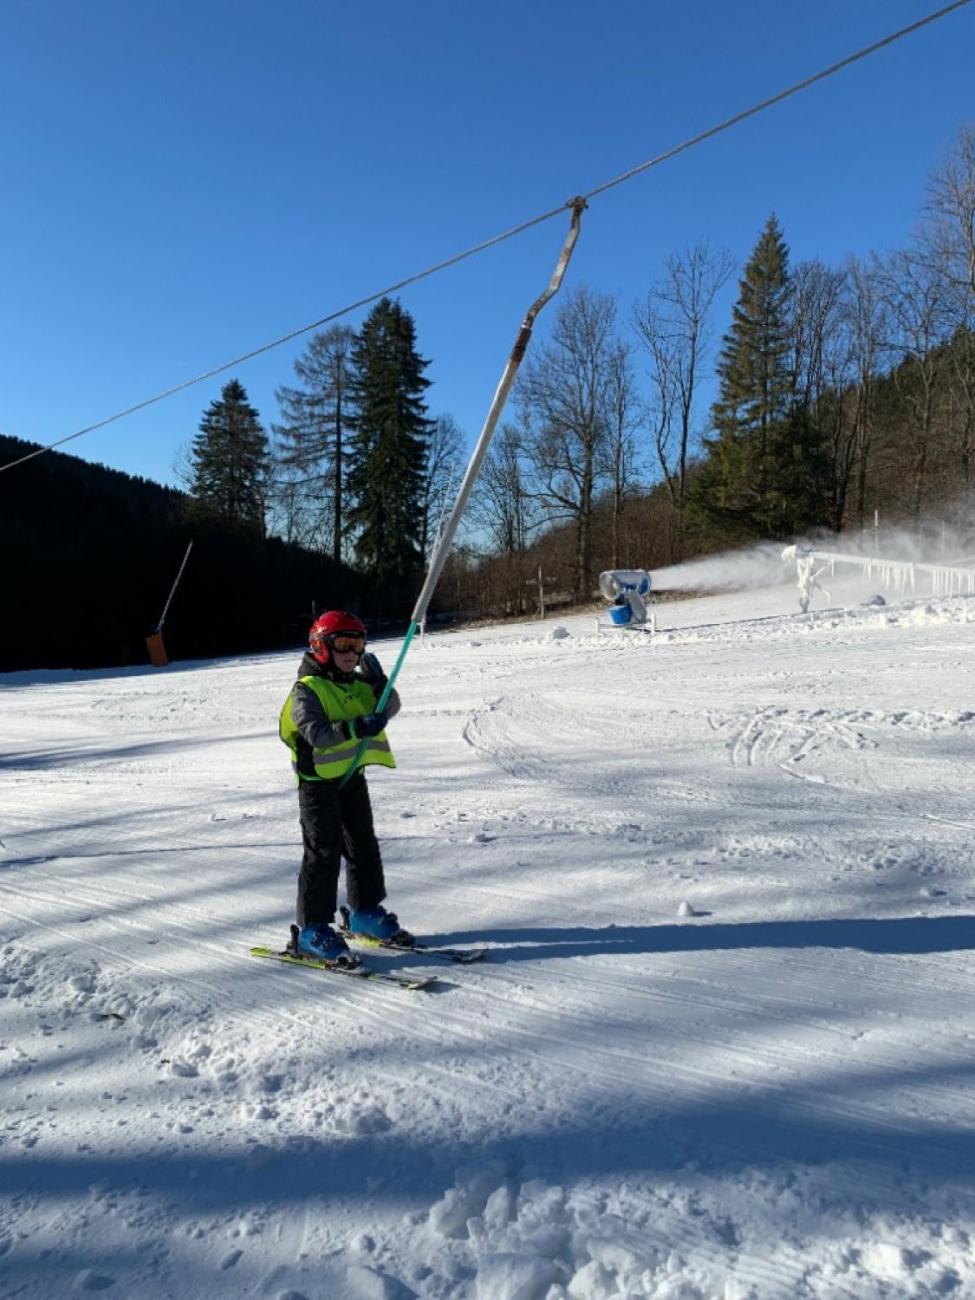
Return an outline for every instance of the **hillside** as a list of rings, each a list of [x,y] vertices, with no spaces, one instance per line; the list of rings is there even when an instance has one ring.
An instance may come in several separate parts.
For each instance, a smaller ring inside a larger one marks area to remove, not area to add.
[[[971,1044],[975,1031],[975,828],[971,811],[973,598],[863,608],[848,587],[844,607],[796,616],[791,588],[661,605],[661,633],[595,636],[591,617],[517,625],[429,636],[412,650],[400,681],[405,709],[389,728],[400,769],[370,777],[393,906],[405,924],[440,943],[490,945],[488,961],[468,968],[379,953],[374,964],[438,974],[437,991],[409,993],[252,960],[248,945],[285,940],[299,855],[295,800],[274,720],[296,666],[296,653],[97,672],[29,672],[0,677],[6,744],[0,764],[0,1015],[5,1104],[0,1159],[0,1294],[34,1300],[98,1290],[136,1300],[271,1297],[275,1300],[607,1300],[617,1296],[688,1300],[889,1300],[975,1293]],[[389,665],[397,642],[373,646]]]

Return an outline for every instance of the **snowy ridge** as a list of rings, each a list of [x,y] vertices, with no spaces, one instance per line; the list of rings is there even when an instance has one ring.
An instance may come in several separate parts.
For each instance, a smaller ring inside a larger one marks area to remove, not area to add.
[[[975,1008],[975,815],[971,810],[971,599],[869,607],[790,615],[791,589],[662,605],[666,630],[654,638],[595,637],[591,616],[562,619],[558,638],[538,623],[428,637],[407,662],[393,740],[400,769],[370,776],[392,903],[407,927],[442,945],[490,947],[485,964],[450,968],[415,953],[375,953],[387,969],[438,975],[437,990],[422,995],[307,976],[249,958],[250,945],[286,940],[299,843],[287,756],[274,735],[275,714],[295,672],[294,654],[140,671],[11,675],[0,682],[6,743],[0,773],[0,1296],[36,1300],[98,1291],[132,1300],[374,1300],[910,1300],[975,1294],[975,1105],[970,1084]]]
[[[975,622],[975,598],[967,595],[944,598],[902,602],[892,606],[869,606],[865,608],[832,608],[791,616],[767,616],[755,619],[746,618],[731,624],[673,629],[667,626],[667,606],[663,607],[660,630],[652,640],[662,644],[682,644],[698,641],[714,640],[740,642],[829,633],[839,630],[860,631],[917,627],[934,627],[950,624],[966,625]]]

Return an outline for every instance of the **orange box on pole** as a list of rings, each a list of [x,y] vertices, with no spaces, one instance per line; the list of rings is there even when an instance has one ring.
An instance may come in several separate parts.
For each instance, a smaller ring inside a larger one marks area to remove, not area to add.
[[[160,667],[167,666],[169,662],[165,649],[163,639],[161,633],[157,632],[146,638],[146,645],[152,666]]]

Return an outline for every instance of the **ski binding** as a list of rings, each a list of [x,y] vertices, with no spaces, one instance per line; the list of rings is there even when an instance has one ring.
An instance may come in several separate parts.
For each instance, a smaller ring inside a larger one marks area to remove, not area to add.
[[[383,940],[369,936],[356,934],[349,929],[349,909],[343,906],[339,909],[341,920],[338,929],[346,941],[372,948],[404,953],[414,952],[429,957],[461,964],[468,964],[481,960],[487,956],[488,949],[484,947],[467,949],[431,945],[416,941],[409,943],[399,943],[394,940]]]
[[[330,974],[336,974],[366,982],[375,982],[389,984],[409,990],[418,990],[427,988],[436,983],[436,976],[412,976],[392,971],[381,970],[362,964],[358,957],[342,962],[331,962],[314,956],[298,953],[296,945],[297,927],[292,926],[292,940],[282,951],[262,946],[252,946],[249,951],[252,956],[315,969]]]

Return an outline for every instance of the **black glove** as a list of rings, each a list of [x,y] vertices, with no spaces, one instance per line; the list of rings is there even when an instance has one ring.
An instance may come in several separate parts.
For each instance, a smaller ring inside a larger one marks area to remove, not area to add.
[[[376,736],[385,729],[388,720],[386,714],[381,712],[375,712],[354,719],[347,723],[350,731],[350,738],[370,738]]]
[[[360,663],[360,672],[364,681],[368,683],[372,689],[376,699],[380,698],[387,682],[387,678],[376,655],[368,651],[362,657]]]

